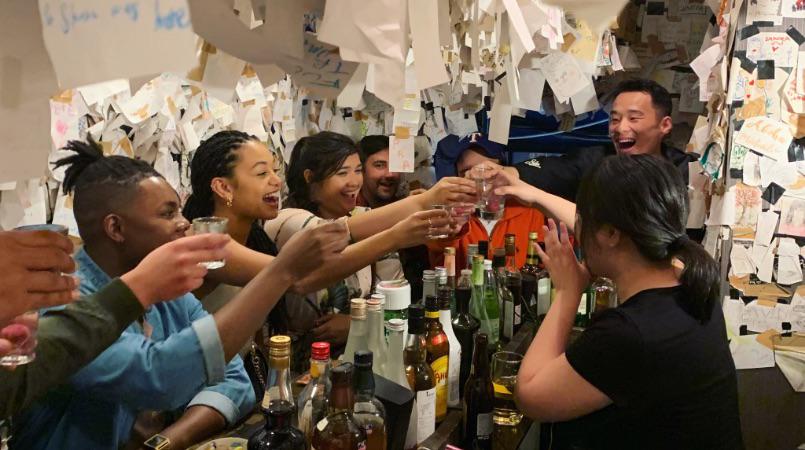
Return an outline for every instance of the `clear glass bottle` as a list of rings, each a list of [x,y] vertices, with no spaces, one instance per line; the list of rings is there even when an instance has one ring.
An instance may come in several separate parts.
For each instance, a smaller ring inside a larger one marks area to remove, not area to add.
[[[310,447],[315,450],[366,450],[367,440],[366,434],[356,421],[353,415],[355,403],[355,397],[353,387],[353,380],[354,366],[350,363],[343,363],[331,370],[332,388],[330,398],[328,415],[317,424]]]
[[[432,296],[428,296],[425,301],[426,315],[426,343],[427,353],[426,360],[430,365],[434,373],[436,384],[436,423],[441,423],[447,415],[448,389],[448,379],[450,351],[448,338],[443,329],[440,319],[440,311],[437,297]]]
[[[416,416],[416,445],[418,445],[430,436],[435,431],[436,403],[436,381],[432,368],[426,361],[427,351],[425,316],[425,308],[421,305],[410,305],[409,312],[408,334],[404,354],[404,361],[409,385],[415,396]]]
[[[502,334],[507,342],[512,339],[519,330],[522,324],[522,277],[519,270],[516,266],[516,243],[514,234],[505,234],[505,263],[504,276],[505,290],[509,294],[503,303],[503,321]]]
[[[269,345],[269,367],[266,390],[260,408],[265,418],[265,426],[250,437],[247,444],[249,450],[264,450],[271,449],[294,450],[305,450],[305,436],[301,431],[293,426],[293,421],[296,416],[296,412],[291,387],[290,362],[290,353],[291,341],[288,336],[279,335],[271,337]]]
[[[331,363],[330,356],[330,344],[326,342],[314,342],[311,347],[310,381],[300,394],[298,398],[298,422],[300,430],[304,433],[307,442],[311,441],[316,424],[327,415],[328,407],[328,401],[331,389],[330,374]]]
[[[351,318],[349,332],[345,349],[341,359],[344,361],[351,362],[355,352],[361,350],[368,350],[368,328],[366,306],[366,300],[359,298],[351,299],[350,308],[350,314]]]
[[[355,365],[354,387],[355,393],[355,403],[353,414],[356,421],[366,434],[367,438],[367,450],[385,450],[387,441],[386,418],[384,406],[375,396],[375,384],[373,370],[373,352],[359,351],[354,355]]]
[[[429,295],[436,296],[436,275],[434,270],[424,270],[422,278],[423,284],[423,294],[422,298],[418,303],[424,305],[425,298]]]
[[[472,277],[472,289],[470,305],[470,314],[479,322],[479,332],[483,332],[489,336],[492,326],[493,321],[489,318],[485,304],[484,289],[484,258],[480,255],[473,256]],[[497,319],[493,322],[497,323]]]
[[[492,450],[493,414],[494,392],[488,357],[488,337],[483,333],[478,333],[475,337],[475,345],[471,373],[465,387],[463,399],[463,433],[464,449],[479,449]]]
[[[459,380],[462,349],[457,337],[454,332],[452,324],[451,304],[456,303],[453,301],[454,295],[453,288],[449,285],[447,276],[444,274],[438,278],[437,297],[439,308],[439,319],[443,330],[448,339],[450,351],[449,356],[448,378],[447,382],[448,388],[448,406],[452,408],[456,408],[460,406],[461,399],[460,394]]]
[[[452,327],[461,348],[461,354],[459,378],[458,382],[460,398],[464,398],[464,391],[465,385],[470,373],[474,344],[474,337],[479,328],[479,323],[469,312],[469,307],[473,289],[471,276],[473,271],[466,269],[461,271],[461,275],[458,281],[455,293],[456,300],[457,314],[452,320]]]
[[[405,324],[402,319],[391,319],[386,324],[386,328],[389,337],[388,342],[388,353],[386,373],[386,378],[406,388],[410,388],[409,382],[405,372],[404,358],[405,338]]]
[[[368,350],[372,352],[375,356],[374,361],[374,371],[385,378],[386,361],[388,350],[385,335],[383,304],[384,295],[380,294],[374,294],[367,302]]]
[[[483,283],[483,305],[486,312],[486,324],[481,320],[481,331],[488,335],[490,347],[494,349],[498,345],[500,337],[500,325],[499,294],[496,281],[496,277],[492,269],[491,260],[484,260]]]

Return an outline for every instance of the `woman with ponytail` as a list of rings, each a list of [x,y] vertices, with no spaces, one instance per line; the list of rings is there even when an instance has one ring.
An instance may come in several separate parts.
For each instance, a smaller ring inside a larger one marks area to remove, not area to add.
[[[719,270],[715,261],[684,233],[688,210],[686,188],[679,173],[665,160],[649,155],[608,157],[587,175],[581,185],[577,200],[575,235],[585,256],[583,263],[576,260],[565,223],[557,224],[551,219],[546,230],[546,250],[540,254],[556,289],[556,298],[524,358],[517,380],[516,401],[524,414],[544,422],[555,422],[552,431],[554,449],[743,449],[738,409],[736,374],[726,336],[726,330],[719,299]],[[568,340],[581,297],[592,277],[608,277],[616,283],[620,305],[597,314],[582,334],[569,346]],[[511,185],[498,189],[527,203],[533,202],[533,189],[507,177]]]

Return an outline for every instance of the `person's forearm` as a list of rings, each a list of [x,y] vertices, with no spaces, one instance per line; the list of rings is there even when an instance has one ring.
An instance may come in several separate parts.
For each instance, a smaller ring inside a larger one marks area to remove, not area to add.
[[[533,188],[533,196],[530,198],[531,206],[538,208],[546,217],[554,218],[557,222],[561,222],[565,223],[571,232],[575,229],[576,208],[575,204],[563,198],[546,192],[537,188]]]
[[[390,228],[399,222],[407,218],[412,214],[429,208],[430,195],[427,192],[422,194],[405,198],[385,206],[362,213],[348,219],[348,225],[352,239],[359,241],[372,236],[382,231]]]
[[[580,295],[572,292],[558,291],[554,300],[544,320],[540,325],[536,335],[525,354],[519,373],[526,375],[524,381],[531,378],[550,361],[558,357],[565,352],[568,340],[575,318],[578,307]]]
[[[313,292],[330,286],[378,260],[383,256],[397,249],[395,244],[395,240],[391,230],[386,230],[349,246],[336,258],[319,268],[303,279],[295,281],[292,287],[293,291],[302,294]]]
[[[171,443],[168,449],[184,449],[213,435],[226,427],[226,421],[222,415],[214,409],[203,405],[192,406],[186,410],[180,419],[160,433],[170,439]]]
[[[267,315],[290,286],[293,280],[279,258],[274,258],[272,262],[268,265],[242,289],[235,298],[229,301],[224,307],[214,314],[214,317],[223,349],[225,361],[230,361],[263,323]]]

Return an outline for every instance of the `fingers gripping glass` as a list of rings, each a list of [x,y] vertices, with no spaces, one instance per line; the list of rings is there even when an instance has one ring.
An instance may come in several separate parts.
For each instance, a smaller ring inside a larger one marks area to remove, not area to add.
[[[440,239],[448,238],[448,234],[444,233],[441,233],[434,231],[435,229],[432,224],[432,219],[429,218],[428,221],[429,227],[428,234],[428,238],[433,240]],[[447,211],[447,206],[439,204],[431,205],[431,210],[438,210]]]
[[[196,235],[208,233],[221,234],[226,234],[228,219],[220,217],[210,216],[212,217],[202,217],[194,219],[192,223],[193,233]],[[225,266],[225,262],[224,258],[219,260],[201,262],[200,264],[210,270],[217,269]]]
[[[477,206],[479,210],[481,218],[487,220],[499,220],[503,216],[505,205],[505,200],[504,196],[495,194],[494,189],[501,186],[493,168],[482,165],[472,167],[470,174],[471,178],[476,182],[476,194],[478,199]]]

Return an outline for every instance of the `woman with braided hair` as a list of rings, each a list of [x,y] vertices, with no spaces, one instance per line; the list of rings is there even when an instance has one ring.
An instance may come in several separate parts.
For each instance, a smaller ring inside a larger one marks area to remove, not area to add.
[[[191,164],[191,181],[193,193],[186,202],[184,213],[188,219],[211,215],[228,218],[228,231],[233,240],[226,266],[210,272],[204,285],[196,293],[201,297],[207,296],[222,284],[242,286],[271,261],[277,247],[262,228],[262,223],[277,218],[281,185],[275,157],[256,137],[237,131],[221,131],[202,143],[196,151]],[[387,206],[345,219],[353,242],[339,257],[339,261],[321,267],[302,279],[293,280],[293,299],[286,298],[272,314],[281,314],[284,319],[273,322],[286,324],[288,319],[300,319],[301,325],[285,331],[298,338],[304,335],[310,340],[314,322],[325,313],[316,307],[317,313],[309,317],[283,313],[291,303],[320,300],[321,292],[332,291],[344,280],[394,250],[420,244],[426,241],[429,234],[446,232],[450,222],[443,211],[428,211],[431,205],[474,200],[475,186],[469,181],[452,177],[438,184],[425,194],[405,199]],[[338,177],[340,168],[352,154],[357,160],[357,147],[348,137],[334,133],[323,132],[299,141],[315,144],[319,167],[308,174],[312,191],[325,184],[327,179]],[[307,215],[302,226],[338,219],[343,215],[326,214],[333,205],[328,201]],[[315,337],[338,344],[345,340],[348,322],[337,330]],[[214,298],[218,292],[203,300],[207,306],[214,310]],[[292,189],[291,198],[300,196]],[[305,358],[294,358],[305,364]]]

